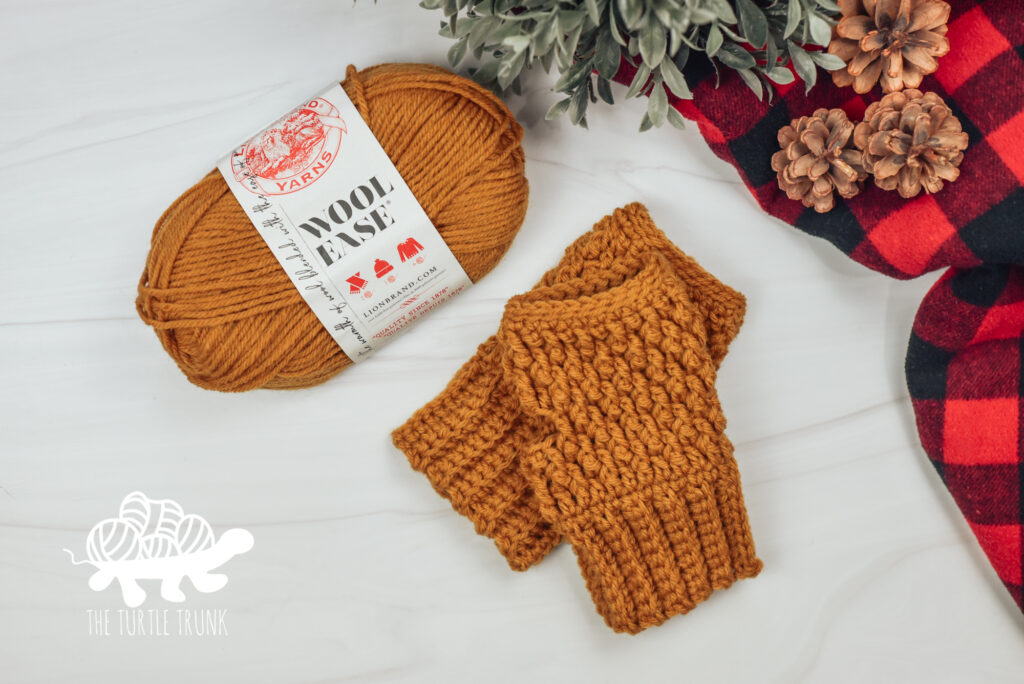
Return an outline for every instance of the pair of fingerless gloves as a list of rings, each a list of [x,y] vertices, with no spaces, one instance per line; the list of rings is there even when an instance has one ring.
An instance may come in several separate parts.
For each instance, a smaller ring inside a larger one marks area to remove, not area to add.
[[[439,396],[415,413],[393,436],[394,442],[457,512],[472,520],[478,533],[492,538],[513,569],[525,571],[565,539],[572,547],[597,610],[614,630],[635,633],[689,610],[716,590],[760,571],[745,510],[738,471],[715,386],[716,371],[743,320],[746,299],[719,281],[669,241],[638,203],[608,215],[568,248],[560,263],[529,292],[509,300],[498,333],[485,341]]]

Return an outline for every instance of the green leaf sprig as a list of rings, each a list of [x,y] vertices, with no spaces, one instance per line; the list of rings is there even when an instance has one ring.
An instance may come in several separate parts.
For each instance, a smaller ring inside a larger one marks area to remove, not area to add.
[[[817,81],[817,66],[832,70],[846,66],[838,57],[808,46],[828,46],[839,9],[834,0],[421,0],[422,8],[443,10],[440,34],[454,40],[447,56],[453,67],[471,53],[481,64],[470,72],[477,81],[499,92],[521,93],[524,72],[539,64],[547,73],[555,66],[559,74],[554,90],[565,95],[546,112],[549,119],[567,114],[573,123],[586,127],[587,105],[600,99],[614,105],[610,83],[625,58],[637,69],[625,98],[649,94],[647,110],[640,124],[641,131],[668,123],[681,128],[685,124],[681,115],[668,104],[667,90],[680,99],[693,98],[682,70],[694,53],[705,53],[716,69],[734,69],[758,98],[772,97],[774,84],[787,84],[795,80],[790,65],[809,90]]]

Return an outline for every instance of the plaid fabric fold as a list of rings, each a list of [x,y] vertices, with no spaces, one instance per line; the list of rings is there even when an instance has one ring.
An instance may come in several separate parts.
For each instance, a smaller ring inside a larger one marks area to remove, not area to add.
[[[964,269],[949,269],[928,293],[917,312],[906,360],[906,374],[922,445],[1018,608],[1022,608],[1022,587],[1024,504],[1024,443],[1022,439],[1024,379],[1024,269],[1015,266],[995,265]]]
[[[1024,339],[1024,197],[1024,4],[1019,0],[953,0],[948,35],[952,52],[939,60],[939,71],[925,78],[920,90],[940,94],[959,118],[970,139],[959,179],[935,195],[923,194],[909,201],[866,182],[864,192],[849,200],[838,199],[832,212],[820,215],[787,198],[778,188],[769,160],[778,147],[775,133],[792,119],[821,108],[841,108],[858,120],[868,105],[882,96],[879,87],[865,95],[834,87],[828,74],[819,73],[820,83],[805,95],[802,82],[780,87],[772,102],[758,102],[735,74],[724,70],[718,88],[711,64],[692,60],[685,71],[695,99],[671,101],[680,114],[694,121],[715,154],[735,167],[763,210],[812,235],[826,239],[857,262],[891,277],[905,279],[952,266],[924,299],[917,315],[907,357],[906,373],[922,444],[1020,610],[1024,610],[1021,585],[1024,526],[1024,448],[1020,433],[1024,420],[1021,351]],[[634,71],[625,64],[617,79],[629,83]]]

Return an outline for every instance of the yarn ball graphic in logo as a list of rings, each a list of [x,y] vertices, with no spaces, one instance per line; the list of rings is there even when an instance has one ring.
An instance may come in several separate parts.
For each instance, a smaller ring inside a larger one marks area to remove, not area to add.
[[[281,195],[298,191],[312,184],[324,174],[337,157],[343,134],[348,132],[336,106],[324,98],[316,98],[291,112],[232,152],[231,165],[236,179],[254,194]]]
[[[89,531],[86,542],[86,560],[76,561],[71,550],[65,549],[74,565],[90,564],[97,570],[88,581],[92,591],[103,591],[116,579],[119,583],[125,605],[134,608],[145,602],[146,592],[137,584],[141,579],[161,580],[161,595],[166,601],[181,602],[186,599],[180,585],[186,576],[198,591],[205,593],[217,592],[227,584],[228,576],[211,572],[235,556],[249,551],[255,543],[252,534],[244,529],[230,529],[217,538],[208,522],[199,515],[185,514],[178,503],[170,499],[154,500],[139,492],[133,492],[125,497],[120,506],[118,517],[100,521]]]

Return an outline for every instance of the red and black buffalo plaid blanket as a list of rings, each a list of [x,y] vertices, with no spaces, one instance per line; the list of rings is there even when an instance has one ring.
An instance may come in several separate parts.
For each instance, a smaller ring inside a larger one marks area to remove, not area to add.
[[[672,104],[696,124],[715,153],[734,166],[765,211],[808,233],[826,239],[859,263],[895,278],[912,278],[943,267],[949,269],[928,293],[917,312],[906,360],[906,375],[922,445],[1019,609],[1023,610],[1022,573],[1024,522],[1024,2],[1020,0],[953,0],[948,35],[952,52],[940,59],[938,72],[926,78],[920,89],[942,95],[971,137],[958,180],[937,194],[907,200],[866,183],[864,192],[850,200],[838,199],[834,211],[820,215],[787,198],[778,188],[769,160],[778,148],[776,134],[780,127],[819,108],[842,107],[854,120],[861,118],[867,105],[881,96],[879,88],[865,96],[834,87],[828,74],[807,95],[801,82],[782,88],[772,103],[758,102],[735,74],[723,73],[718,89],[710,65],[689,64],[687,74],[695,99]],[[621,78],[632,78],[627,67]]]

